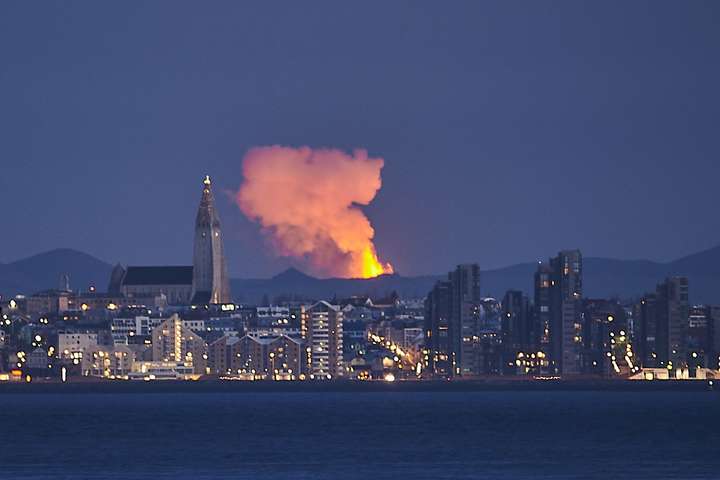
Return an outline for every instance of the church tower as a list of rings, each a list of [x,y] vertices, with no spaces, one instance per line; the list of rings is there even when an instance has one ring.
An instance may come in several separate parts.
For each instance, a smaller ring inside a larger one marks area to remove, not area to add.
[[[229,283],[224,255],[221,226],[212,195],[210,177],[206,176],[204,180],[201,200],[196,219],[193,262],[193,287],[192,304],[227,303],[231,302]]]

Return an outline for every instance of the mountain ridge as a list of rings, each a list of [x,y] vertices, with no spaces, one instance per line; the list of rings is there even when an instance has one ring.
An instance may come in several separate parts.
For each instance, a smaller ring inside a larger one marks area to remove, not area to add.
[[[667,262],[659,262],[648,260],[624,260],[601,257],[585,257],[584,262],[585,296],[632,298],[655,289],[656,284],[671,275],[687,275],[690,280],[691,301],[697,303],[720,303],[720,245]],[[437,280],[444,278],[445,274],[412,276],[386,275],[368,279],[316,278],[292,267],[269,278],[230,279],[235,299],[241,302],[256,303],[267,297],[272,300],[277,297],[301,299],[344,297],[355,295],[385,296],[394,291],[405,297],[420,297],[425,295]],[[61,274],[69,273],[72,287],[83,290],[94,284],[100,291],[105,289],[113,266],[84,252],[68,248],[59,248],[11,262],[0,263],[0,293],[5,295],[26,294],[58,287]],[[519,289],[532,296],[533,276],[538,262],[525,262],[481,271],[481,290],[483,295],[501,297],[507,289]]]

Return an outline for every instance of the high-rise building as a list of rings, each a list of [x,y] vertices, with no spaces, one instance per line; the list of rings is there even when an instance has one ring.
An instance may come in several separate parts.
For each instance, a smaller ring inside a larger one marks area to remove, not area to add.
[[[554,273],[557,288],[553,289],[553,320],[555,332],[560,333],[552,338],[554,358],[560,359],[560,371],[564,374],[580,374],[582,362],[581,354],[582,348],[582,334],[581,305],[580,301],[582,297],[582,256],[579,250],[566,250],[560,252],[557,257],[550,259],[550,263]]]
[[[489,353],[495,353],[495,349],[491,350],[489,342],[483,341],[487,339],[483,336],[483,307],[480,302],[460,301],[459,303],[460,309],[457,313],[460,332],[460,352],[455,354],[455,375],[478,375],[486,372],[485,367],[489,363],[486,358]],[[496,334],[494,340],[499,341]]]
[[[635,335],[638,353],[644,367],[674,367],[679,368],[687,366],[688,362],[689,322],[690,311],[688,289],[688,278],[675,276],[667,278],[664,282],[658,284],[655,293],[645,295],[634,308],[634,319]],[[703,323],[708,321],[703,314]]]
[[[551,323],[551,314],[552,292],[551,288],[554,284],[552,270],[548,264],[544,263],[539,263],[534,278],[534,299],[533,312],[534,318],[533,322],[536,333],[537,344],[539,351],[546,355],[550,355],[552,349],[550,337]]]
[[[547,369],[548,360],[545,354],[548,350],[549,341],[544,342],[546,347],[542,348],[540,343],[541,337],[540,324],[530,305],[528,297],[520,290],[508,290],[505,295],[502,302],[502,311],[500,319],[500,323],[502,342],[502,371],[507,374],[531,374],[541,373]],[[543,327],[542,331],[549,335],[549,320]],[[549,308],[543,312],[543,316],[549,319]],[[542,298],[541,287],[535,291]],[[536,283],[543,282],[536,275]]]
[[[662,366],[682,367],[687,365],[687,349],[689,308],[688,279],[684,277],[670,277],[657,286],[656,293],[657,300],[656,319],[656,336],[657,354]]]
[[[452,291],[452,284],[448,281],[439,281],[428,294],[425,303],[425,330],[426,368],[436,374],[448,376],[453,374],[453,357],[450,333],[450,326]]]
[[[689,308],[687,345],[688,351],[688,359],[691,369],[698,366],[703,367],[711,366],[714,362],[710,357],[713,351],[712,338],[712,318],[711,307],[706,305],[696,305]]]
[[[502,303],[501,332],[503,350],[507,357],[514,359],[517,353],[527,351],[534,350],[535,346],[532,341],[532,326],[531,317],[529,311],[529,302],[527,297],[522,291],[516,290],[508,290],[504,296]]]
[[[636,345],[636,349],[640,364],[644,367],[654,368],[660,366],[657,351],[657,298],[655,294],[648,294],[643,296],[640,300],[634,307],[633,312],[634,338]]]
[[[457,375],[475,375],[481,373],[479,365],[484,362],[479,357],[482,353],[480,330],[482,326],[480,315],[482,311],[480,293],[480,272],[478,264],[464,264],[448,274],[448,280],[437,283],[426,299],[425,334],[429,360],[428,365],[435,374],[452,376]]]
[[[481,373],[480,363],[478,357],[481,349],[480,342],[481,337],[480,333],[481,325],[480,269],[478,264],[463,264],[457,266],[455,270],[449,273],[448,277],[452,286],[451,344],[454,355],[454,375],[476,375]]]
[[[582,355],[583,351],[582,322],[582,305],[579,300],[568,299],[561,303],[561,330],[562,334],[561,345],[561,356],[560,371],[564,374],[578,374],[582,372],[582,368],[583,360]]]
[[[230,302],[231,298],[223,246],[222,231],[211,188],[211,180],[207,175],[203,182],[203,186],[201,200],[196,218],[193,263],[193,296],[192,303],[197,304],[210,303],[217,304]]]
[[[555,371],[564,374],[573,374],[580,373],[582,364],[582,288],[582,256],[580,250],[563,250],[557,256],[550,259],[548,264],[540,264],[535,275],[535,292],[537,323],[540,331],[541,349],[549,349],[550,364]]]
[[[710,306],[710,319],[708,335],[711,343],[710,350],[708,354],[709,359],[708,366],[709,368],[720,369],[720,306]]]
[[[307,332],[308,338],[309,357],[308,361],[311,378],[318,379],[332,379],[344,376],[343,349],[343,311],[337,306],[321,300],[310,307],[306,310],[308,330]]]
[[[583,299],[582,304],[582,336],[583,340],[582,361],[582,372],[586,373],[610,375],[613,368],[611,359],[620,345],[620,339],[628,339],[629,331],[626,312],[622,306],[616,301],[604,299]],[[633,357],[640,352],[622,352],[621,359],[627,354],[633,363],[637,361]]]

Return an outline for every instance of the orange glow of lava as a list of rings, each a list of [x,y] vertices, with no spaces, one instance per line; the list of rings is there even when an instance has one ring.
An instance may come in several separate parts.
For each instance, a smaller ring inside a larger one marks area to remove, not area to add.
[[[368,246],[362,251],[361,266],[361,278],[372,278],[384,274],[391,274],[395,271],[390,263],[382,264],[378,258],[374,246]]]

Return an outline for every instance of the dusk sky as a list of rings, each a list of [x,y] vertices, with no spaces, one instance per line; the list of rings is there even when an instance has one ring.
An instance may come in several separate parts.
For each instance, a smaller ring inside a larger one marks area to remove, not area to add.
[[[358,147],[383,160],[382,188],[365,212],[375,228],[378,253],[402,274],[442,273],[461,262],[477,261],[484,269],[544,258],[564,248],[580,248],[586,256],[668,260],[720,244],[718,205],[720,163],[720,2],[677,2],[356,2],[84,2],[0,2],[0,209],[0,261],[10,261],[58,247],[76,248],[113,264],[191,264],[195,214],[205,173],[214,178],[229,270],[233,277],[268,277],[291,264],[274,256],[257,224],[245,218],[233,199],[242,181],[241,159],[250,148],[269,145],[328,147],[351,152]]]

